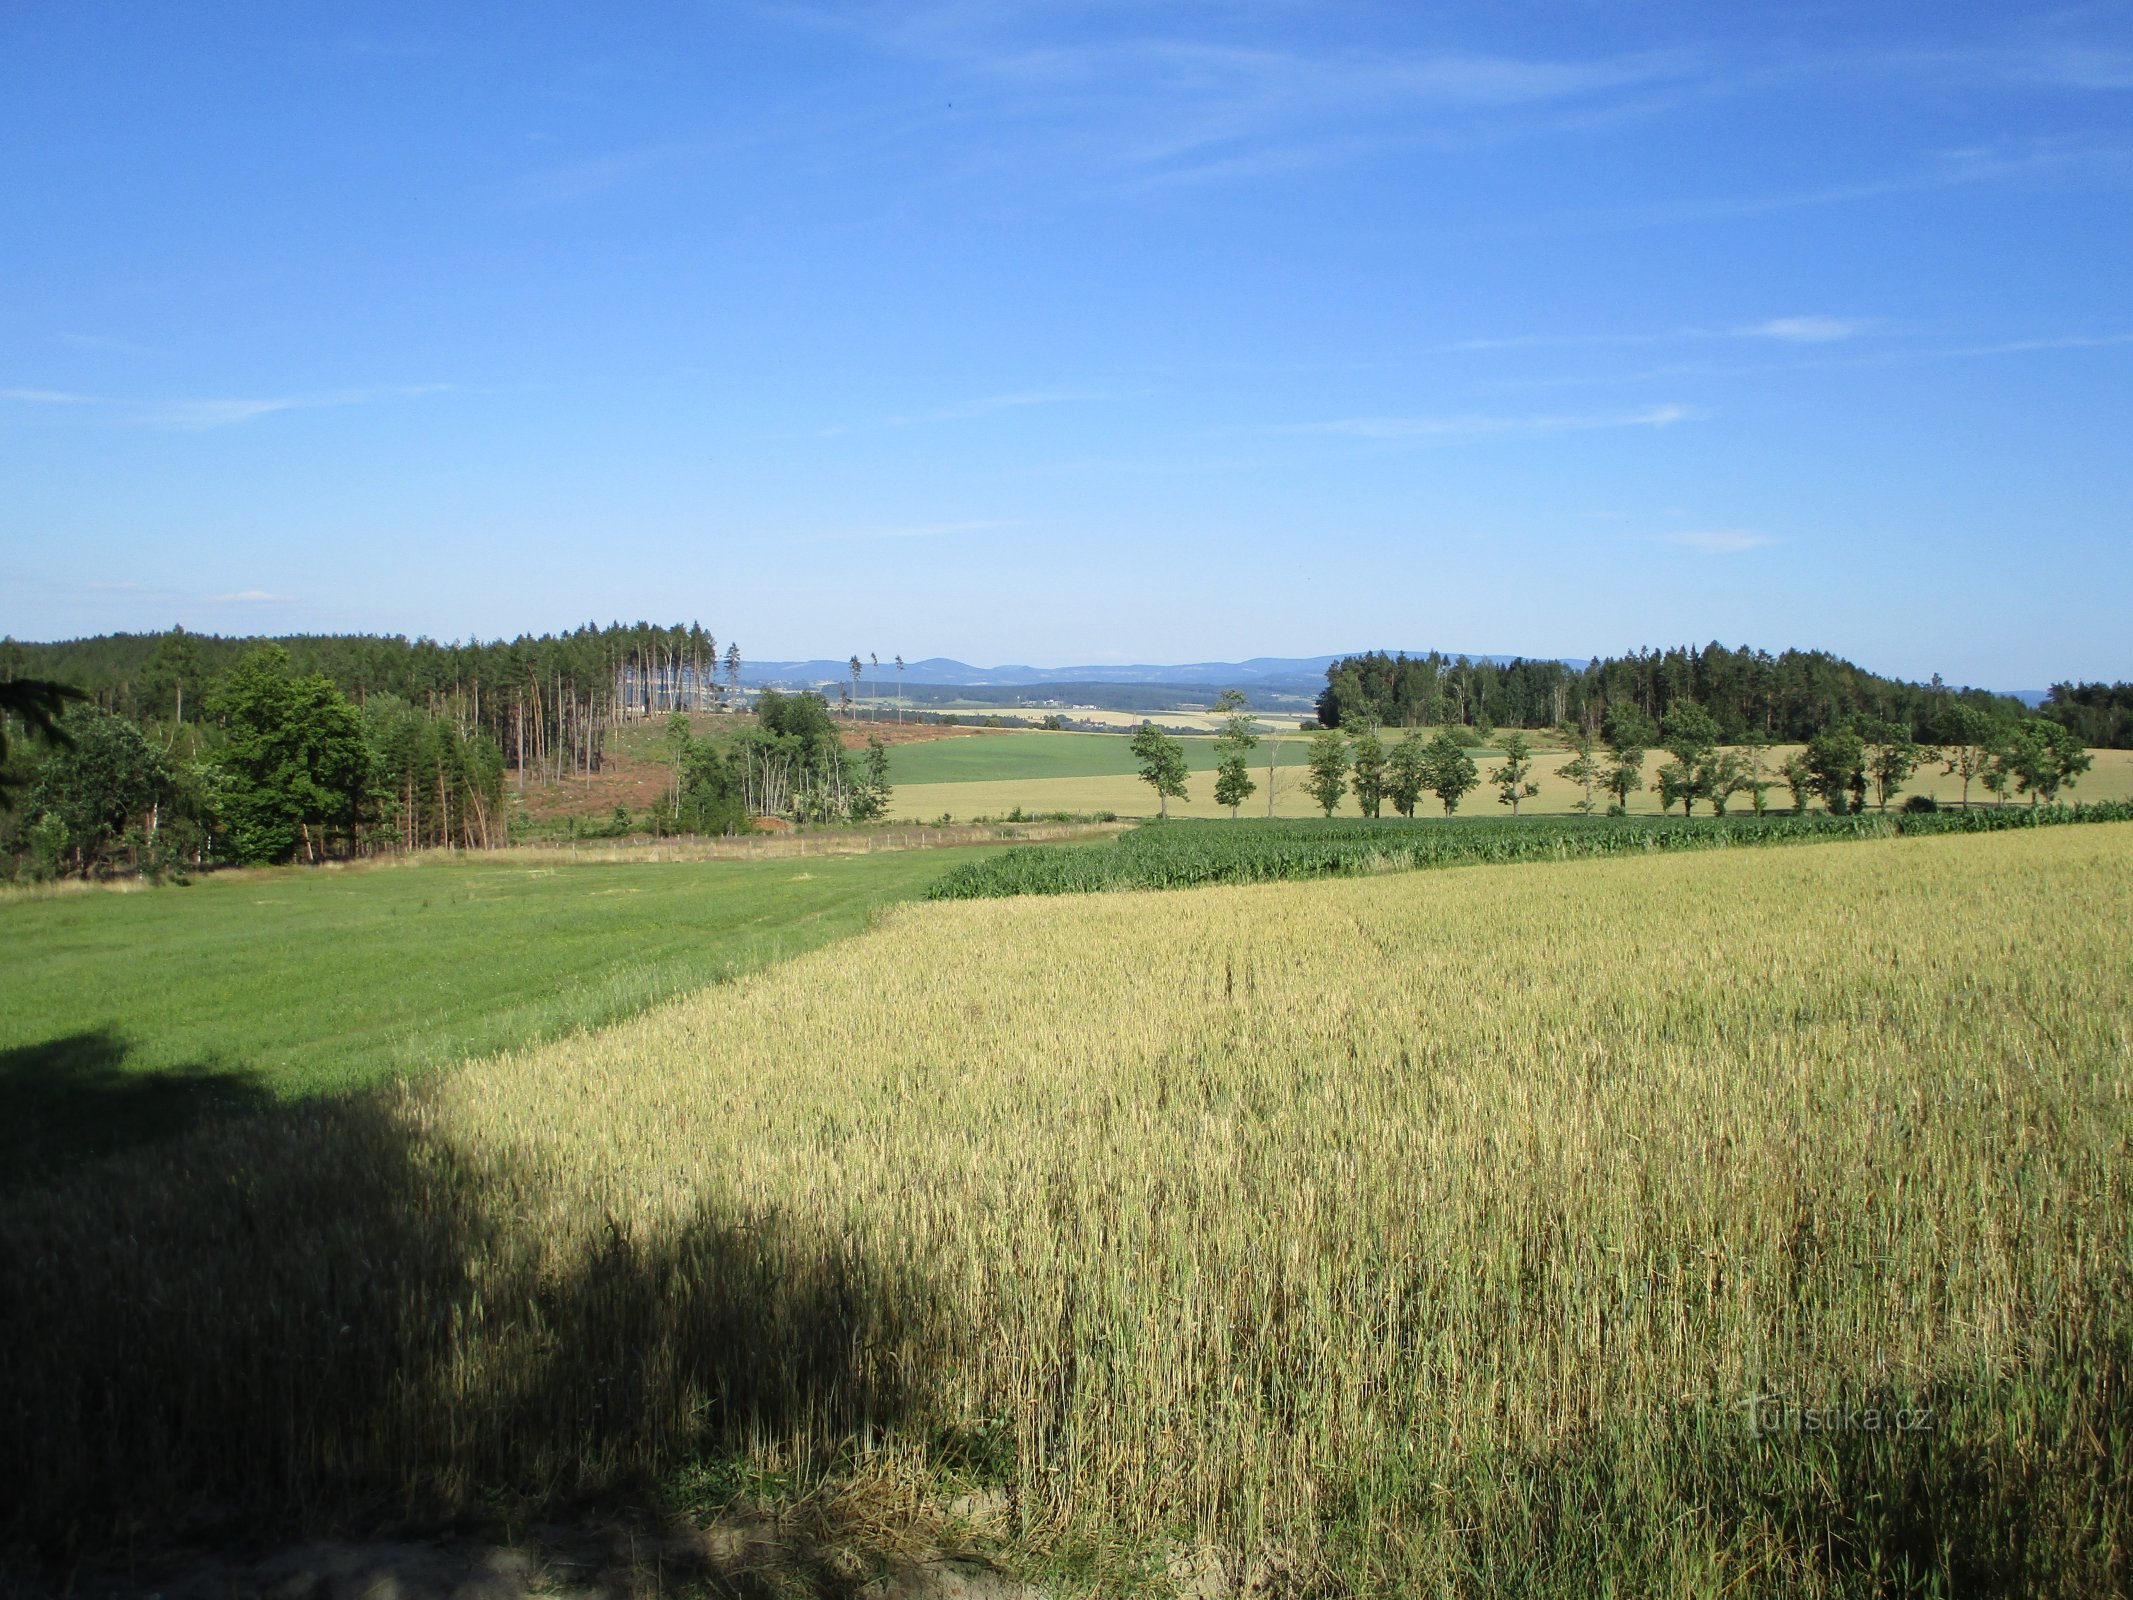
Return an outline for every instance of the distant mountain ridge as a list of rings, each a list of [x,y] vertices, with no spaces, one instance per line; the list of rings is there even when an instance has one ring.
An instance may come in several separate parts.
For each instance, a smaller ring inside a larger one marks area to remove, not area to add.
[[[934,657],[906,663],[903,681],[910,685],[973,686],[1012,686],[1057,683],[1092,684],[1156,684],[1211,688],[1262,688],[1292,693],[1314,693],[1324,685],[1326,669],[1336,661],[1361,652],[1350,651],[1300,658],[1258,657],[1236,662],[1201,662],[1173,664],[1078,665],[1050,668],[1013,664],[982,668],[949,658]],[[748,683],[803,686],[849,680],[849,661],[821,660],[744,662],[742,677]],[[879,669],[863,662],[865,678],[874,682],[893,682],[897,674],[886,659]],[[1520,657],[1471,653],[1469,659],[1507,663]],[[1586,658],[1563,658],[1571,665],[1583,666]]]

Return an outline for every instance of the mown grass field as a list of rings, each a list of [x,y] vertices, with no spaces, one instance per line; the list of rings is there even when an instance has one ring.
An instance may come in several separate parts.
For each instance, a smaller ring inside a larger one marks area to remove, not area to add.
[[[737,975],[864,928],[874,907],[915,894],[946,868],[987,852],[965,849],[762,860],[600,864],[472,858],[344,870],[216,873],[183,888],[15,897],[0,902],[0,1188],[93,1151],[152,1137],[226,1108],[362,1086],[620,1018],[677,993]]]
[[[1108,1594],[1146,1577],[1166,1540],[1285,1592],[1517,1595],[2114,1594],[2133,1583],[2133,1099],[2133,824],[1213,889],[904,906],[872,932],[583,1037],[499,1055],[398,1091],[283,1107],[0,1205],[1,1500],[15,1533],[63,1546],[102,1526],[462,1510],[668,1481],[692,1459],[793,1496],[819,1485],[1002,1486],[987,1528],[1007,1559]]]
[[[905,751],[898,750],[892,762],[892,814],[902,818],[1003,816],[1018,806],[1031,813],[1061,811],[1085,815],[1107,810],[1129,818],[1156,814],[1153,792],[1134,775],[1124,738],[1117,739],[1118,765],[1110,774],[1067,775],[1038,769],[953,781],[922,781],[927,769],[912,765],[907,776]],[[2097,750],[2092,771],[2081,778],[2066,798],[2090,801],[2133,799],[2133,751]],[[1532,776],[1542,791],[1522,804],[1522,812],[1566,815],[1583,792],[1553,774],[1570,756],[1552,749],[1537,753]],[[1281,769],[1274,814],[1294,818],[1321,814],[1304,788],[1305,735],[1285,739]],[[1214,803],[1211,740],[1188,743],[1188,754],[1205,745],[1204,765],[1195,764],[1187,799],[1171,801],[1171,816],[1226,817],[1228,812]],[[1904,790],[1951,802],[1961,797],[1961,780],[1943,775],[1937,763],[1920,771]],[[1107,742],[1112,736],[1037,733],[994,737],[1010,750],[994,760],[1002,765],[1011,757],[1034,763],[1013,741],[1084,738]],[[1653,753],[1646,762],[1647,788],[1630,799],[1632,815],[1658,815],[1660,807],[1651,786],[1665,753]],[[1509,815],[1485,783],[1463,800],[1459,815]],[[1243,815],[1265,815],[1264,788],[1243,806]],[[1501,758],[1495,751],[1474,751],[1482,775]],[[1779,784],[1769,796],[1772,806],[1790,807],[1790,793]],[[1335,816],[1359,816],[1352,795],[1345,797]],[[1252,776],[1264,784],[1264,749],[1253,758]],[[1782,746],[1770,754],[1773,771],[1791,750]],[[1747,796],[1736,796],[1733,809],[1747,809]],[[1437,812],[1436,800],[1425,796],[1424,809]],[[1972,803],[1987,799],[1973,783]]]

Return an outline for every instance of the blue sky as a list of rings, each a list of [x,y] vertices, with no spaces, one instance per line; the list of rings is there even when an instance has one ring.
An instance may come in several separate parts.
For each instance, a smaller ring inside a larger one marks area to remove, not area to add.
[[[0,26],[0,629],[30,639],[133,627],[502,635],[615,618],[698,619],[754,657],[949,654],[982,663],[1209,659],[1383,645],[1571,655],[1698,640],[1829,647],[1884,671],[2014,687],[2133,672],[2133,6],[1574,4],[544,5],[12,5]]]

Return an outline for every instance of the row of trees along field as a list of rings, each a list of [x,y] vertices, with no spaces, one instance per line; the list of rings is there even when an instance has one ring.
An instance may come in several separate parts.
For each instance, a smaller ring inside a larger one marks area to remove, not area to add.
[[[86,693],[42,679],[0,678],[0,873],[10,878],[168,871],[221,863],[278,863],[432,847],[491,848],[508,842],[507,755],[493,734],[472,721],[473,693],[418,702],[375,688],[356,701],[322,673],[300,671],[286,648],[268,643],[252,648],[181,703],[174,688],[165,716],[126,714]],[[662,830],[723,834],[746,826],[752,813],[775,812],[808,822],[880,817],[889,794],[886,751],[875,741],[861,757],[843,751],[821,696],[764,693],[755,720],[725,740],[699,739],[679,706],[669,712],[668,740],[676,777],[667,814],[648,820]],[[683,677],[673,697],[686,703],[690,685]]]
[[[1577,723],[1596,735],[1608,708],[1627,705],[1655,718],[1679,701],[1693,700],[1716,720],[1724,743],[1739,743],[1752,735],[1776,742],[1802,742],[1855,718],[1902,724],[1915,741],[1944,743],[1950,736],[1956,706],[2013,719],[2027,712],[2013,697],[1946,685],[1937,677],[1923,685],[1882,677],[1821,651],[1727,649],[1714,642],[1700,649],[1678,648],[1589,661],[1583,667],[1557,660],[1492,661],[1461,656],[1366,653],[1334,662],[1316,706],[1323,727],[1493,726],[1542,730]],[[2061,684],[2054,685],[2039,714],[2073,730],[2090,747],[2125,748],[2133,744],[2133,684]]]
[[[1693,815],[1700,801],[1721,817],[1737,802],[1763,816],[1774,791],[1788,789],[1795,813],[1817,802],[1834,815],[1890,805],[1917,773],[1938,763],[1943,775],[1960,777],[1965,807],[1973,786],[2000,805],[2012,795],[2055,804],[2093,761],[2079,735],[2060,721],[2003,712],[1994,697],[1985,705],[1960,700],[1938,713],[1939,743],[1921,743],[1905,723],[1857,713],[1828,724],[1780,762],[1762,734],[1751,731],[1728,742],[1720,721],[1695,699],[1679,698],[1656,720],[1631,702],[1606,709],[1596,730],[1576,721],[1554,730],[1567,758],[1553,773],[1579,788],[1578,813],[1625,815],[1630,796],[1645,790],[1648,755],[1667,754],[1650,781],[1664,811]],[[1391,741],[1375,723],[1357,718],[1352,731],[1330,726],[1310,738],[1305,789],[1328,817],[1351,795],[1364,817],[1379,818],[1385,805],[1410,818],[1428,795],[1450,816],[1469,793],[1486,785],[1514,816],[1538,792],[1536,746],[1522,729],[1497,735],[1497,760],[1485,768],[1475,755],[1484,735],[1469,725],[1442,727],[1427,739],[1418,727]],[[1217,737],[1216,801],[1236,815],[1257,788],[1246,759],[1262,738],[1240,692],[1231,690],[1212,708],[1226,718]],[[1131,745],[1143,780],[1155,790],[1165,817],[1169,798],[1185,796],[1187,772],[1180,741],[1145,722]],[[1268,814],[1272,816],[1273,772],[1268,768]],[[1930,808],[1938,803],[1920,795],[1912,803]]]

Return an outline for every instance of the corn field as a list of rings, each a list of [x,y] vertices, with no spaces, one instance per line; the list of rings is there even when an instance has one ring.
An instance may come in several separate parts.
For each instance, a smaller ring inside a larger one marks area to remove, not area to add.
[[[1268,882],[1429,867],[1509,863],[1736,847],[1986,832],[2076,823],[2133,821],[2133,802],[1947,811],[1666,818],[1491,817],[1407,820],[1322,819],[1247,821],[1176,820],[1139,826],[1105,847],[1070,850],[1012,850],[944,874],[927,897],[953,899]]]
[[[1201,890],[906,906],[869,934],[595,1035],[483,1061],[395,1095],[286,1109],[10,1202],[0,1214],[0,1510],[14,1539],[60,1550],[100,1530],[161,1530],[455,1512],[508,1495],[543,1500],[651,1481],[702,1455],[737,1457],[799,1486],[865,1470],[1003,1485],[1024,1559],[1199,1540],[1318,1592],[1471,1595],[2124,1593],[2132,1580],[2133,826],[1864,841],[1844,850],[1713,851]]]

